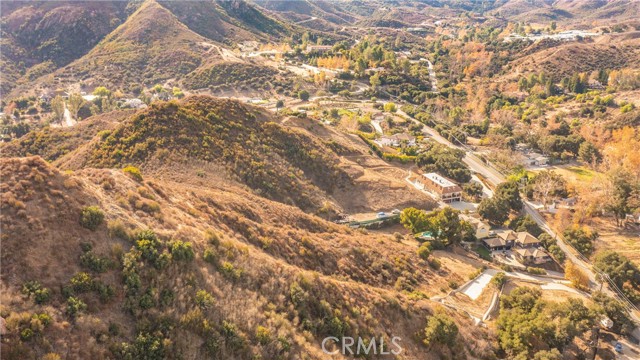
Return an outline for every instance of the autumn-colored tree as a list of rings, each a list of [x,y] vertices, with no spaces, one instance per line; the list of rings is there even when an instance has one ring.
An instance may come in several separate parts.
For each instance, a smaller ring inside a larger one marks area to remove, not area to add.
[[[570,281],[575,288],[580,289],[587,289],[589,285],[589,279],[587,275],[572,262],[569,259],[566,263],[565,272],[565,278]]]
[[[94,88],[93,95],[94,95],[102,97],[108,97],[111,93],[112,92],[105,87],[101,86]]]

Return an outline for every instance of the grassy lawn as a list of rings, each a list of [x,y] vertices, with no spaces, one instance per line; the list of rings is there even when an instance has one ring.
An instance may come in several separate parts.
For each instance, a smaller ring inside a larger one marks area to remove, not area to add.
[[[574,174],[578,178],[582,180],[588,180],[592,179],[595,174],[595,172],[591,170],[584,167],[573,166],[565,168],[565,169]]]
[[[475,250],[480,257],[486,260],[491,261],[492,259],[491,255],[488,249],[481,245],[477,245],[475,249]]]

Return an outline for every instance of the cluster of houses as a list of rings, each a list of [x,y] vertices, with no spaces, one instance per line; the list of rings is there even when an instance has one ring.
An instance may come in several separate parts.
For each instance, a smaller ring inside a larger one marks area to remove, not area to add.
[[[510,250],[521,263],[526,265],[533,264],[541,264],[546,263],[552,260],[548,253],[542,249],[542,244],[537,238],[527,232],[516,232],[512,230],[500,231],[495,237],[490,237],[482,239],[483,244],[489,251],[503,251]]]

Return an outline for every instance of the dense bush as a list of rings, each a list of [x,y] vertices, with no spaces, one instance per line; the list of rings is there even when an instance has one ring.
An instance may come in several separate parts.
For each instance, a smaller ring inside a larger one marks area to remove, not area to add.
[[[37,281],[29,281],[24,284],[21,292],[29,297],[33,297],[35,304],[44,304],[48,302],[50,297],[50,290],[41,286],[41,284]]]
[[[192,246],[192,242],[184,242],[177,240],[170,243],[170,251],[173,259],[179,261],[188,262],[193,260],[195,256]]]
[[[424,243],[420,245],[417,251],[418,256],[423,259],[426,260],[428,259],[430,255],[432,250],[430,242],[424,242]]]
[[[572,228],[564,231],[563,236],[568,242],[582,254],[586,256],[590,256],[594,249],[594,240],[598,237],[597,233],[588,231],[588,230],[581,228]]]
[[[81,213],[80,220],[80,224],[84,227],[93,231],[94,231],[101,225],[104,220],[104,214],[100,208],[96,206],[88,206],[83,209]]]
[[[428,346],[432,346],[435,344],[442,344],[451,347],[454,347],[458,333],[458,328],[454,321],[447,315],[443,312],[436,312],[434,315],[428,318],[427,325],[424,331],[424,336],[423,343]]]
[[[141,172],[137,167],[129,165],[124,168],[123,167],[123,172],[127,174],[137,181],[142,181],[143,179]]]

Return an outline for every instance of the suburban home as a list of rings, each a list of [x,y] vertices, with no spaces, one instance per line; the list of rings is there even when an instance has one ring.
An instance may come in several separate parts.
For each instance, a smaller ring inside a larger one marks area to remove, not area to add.
[[[517,233],[511,230],[504,230],[506,231],[502,231],[497,234],[497,237],[504,240],[506,244],[508,244],[509,248],[513,247],[517,238]]]
[[[542,264],[551,261],[551,258],[544,250],[536,248],[518,248],[514,250],[515,257],[524,264]]]
[[[436,173],[426,173],[418,177],[417,182],[426,188],[436,193],[443,202],[448,203],[457,201],[461,201],[462,191],[461,187],[452,181]]]
[[[532,235],[527,232],[518,232],[515,240],[515,244],[519,247],[524,248],[535,248],[541,246],[541,242],[536,238]]]
[[[308,45],[306,49],[307,53],[316,52],[321,52],[321,53],[330,51],[333,47],[334,46],[328,45]]]
[[[539,153],[533,152],[529,152],[524,154],[525,159],[524,161],[524,165],[527,166],[539,166],[548,165],[549,162],[549,158]]]
[[[477,239],[483,239],[488,237],[491,229],[490,225],[474,217],[462,214],[460,217],[461,219],[470,223],[474,227],[475,231],[475,235]]]
[[[399,147],[403,145],[410,146],[416,146],[416,138],[412,136],[405,133],[395,134],[390,136],[384,135],[375,141],[380,145],[383,146]]]
[[[508,242],[504,239],[499,237],[494,237],[496,238],[483,239],[482,242],[483,244],[488,250],[493,251],[498,251],[507,250],[511,249],[511,248],[513,244]]]

